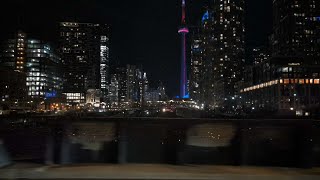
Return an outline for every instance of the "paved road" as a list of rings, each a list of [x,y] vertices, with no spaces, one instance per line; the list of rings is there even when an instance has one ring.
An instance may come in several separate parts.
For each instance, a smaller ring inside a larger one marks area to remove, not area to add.
[[[200,166],[190,165],[182,166],[166,165],[144,164],[111,165],[88,165],[66,166],[42,166],[34,164],[17,164],[6,168],[0,169],[0,179],[107,179],[112,180],[116,179],[153,180],[162,180],[167,179],[172,180],[177,179],[182,180],[239,180],[286,180],[302,180],[300,179],[313,180],[320,179],[320,168],[310,169],[269,168],[265,167],[244,167],[222,166]]]

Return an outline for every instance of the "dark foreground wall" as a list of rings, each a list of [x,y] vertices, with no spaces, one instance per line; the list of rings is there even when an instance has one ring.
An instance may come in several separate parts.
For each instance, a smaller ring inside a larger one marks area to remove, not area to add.
[[[234,165],[275,166],[298,167],[305,167],[320,166],[320,122],[312,120],[232,120],[206,119],[170,119],[148,118],[121,118],[117,119],[103,118],[84,118],[80,119],[68,117],[42,117],[40,118],[2,119],[0,129],[0,137],[11,158],[15,161],[28,161],[46,163],[59,163],[63,164],[78,163],[160,163],[183,164],[211,164]]]

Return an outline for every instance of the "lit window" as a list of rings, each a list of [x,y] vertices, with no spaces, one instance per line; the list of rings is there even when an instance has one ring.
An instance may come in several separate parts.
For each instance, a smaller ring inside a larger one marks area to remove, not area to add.
[[[310,84],[313,84],[313,79],[310,79]]]
[[[304,84],[305,83],[304,79],[299,79],[299,84]]]
[[[290,80],[289,82],[289,79],[284,79],[284,84],[289,84]]]
[[[284,67],[283,69],[282,67],[282,72],[288,72],[288,67]]]

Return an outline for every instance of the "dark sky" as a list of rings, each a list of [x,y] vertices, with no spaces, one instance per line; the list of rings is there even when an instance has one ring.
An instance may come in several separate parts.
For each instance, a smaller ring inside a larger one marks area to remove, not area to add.
[[[112,60],[121,63],[142,64],[152,80],[162,80],[167,87],[170,95],[176,95],[178,91],[180,45],[179,36],[177,32],[180,18],[180,0],[2,0],[0,7],[0,16],[1,20],[0,39],[6,39],[11,37],[16,30],[21,29],[26,32],[31,37],[48,41],[52,43],[56,43],[58,22],[63,21],[73,21],[99,23],[109,23],[112,27]],[[247,0],[247,15],[246,19],[247,27],[247,47],[251,47],[266,44],[267,38],[271,31],[271,0]],[[189,24],[196,25],[201,16],[206,0],[187,0],[188,8],[187,17]]]

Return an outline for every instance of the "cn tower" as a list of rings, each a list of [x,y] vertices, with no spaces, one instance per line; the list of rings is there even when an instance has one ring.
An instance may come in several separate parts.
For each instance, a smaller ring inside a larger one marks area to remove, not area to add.
[[[180,84],[180,99],[189,98],[189,96],[187,90],[187,79],[186,60],[186,34],[190,33],[186,25],[186,5],[185,0],[182,0],[182,11],[181,26],[178,32],[181,36],[181,65]]]

